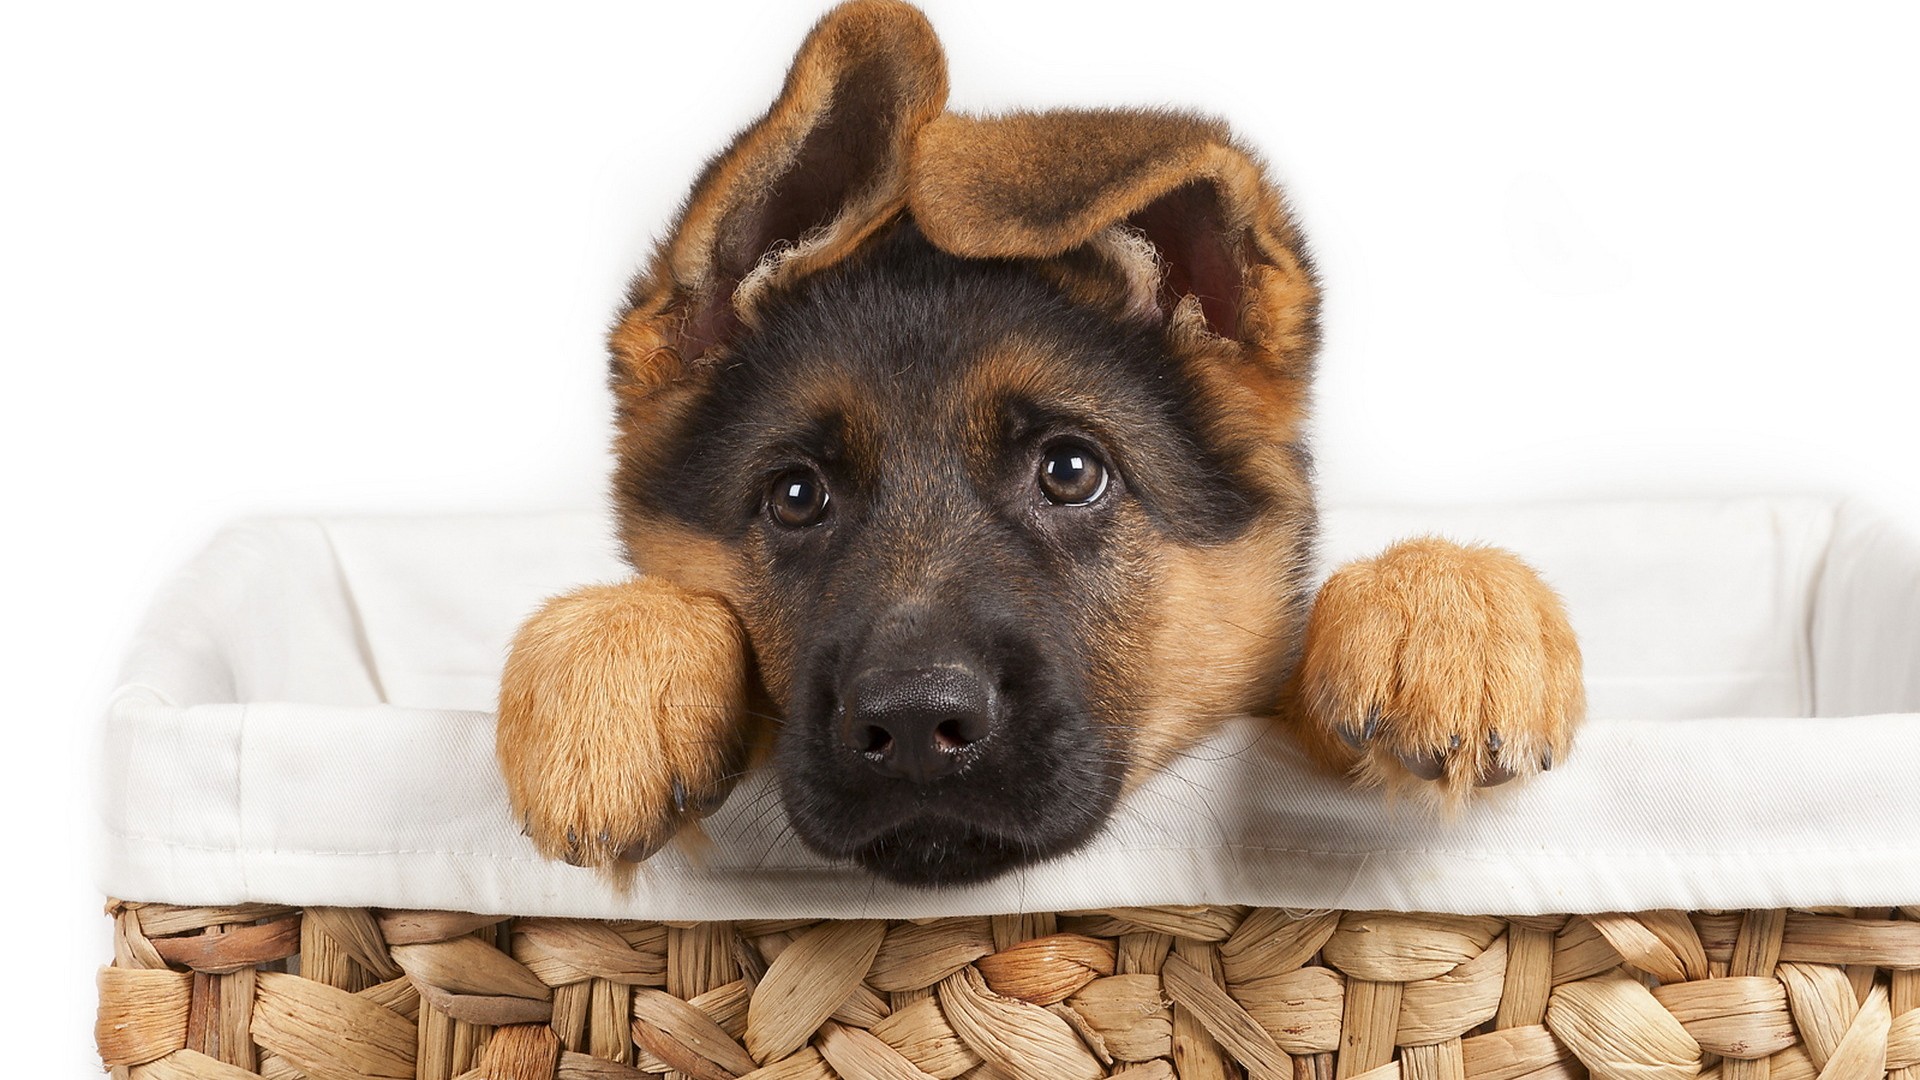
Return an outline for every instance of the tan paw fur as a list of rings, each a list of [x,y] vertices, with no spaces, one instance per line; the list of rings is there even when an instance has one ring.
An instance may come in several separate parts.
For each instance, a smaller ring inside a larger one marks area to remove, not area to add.
[[[747,641],[737,619],[724,601],[643,576],[620,584],[584,588],[550,601],[519,629],[503,674],[496,746],[514,808],[541,852],[580,865],[605,865],[624,855],[643,859],[725,797],[747,762]]]
[[[1585,708],[1579,648],[1558,597],[1528,565],[1507,551],[1425,538],[1398,543],[1376,558],[1343,566],[1323,586],[1311,613],[1291,708],[1307,748],[1328,765],[1362,781],[1426,793],[1456,804],[1479,787],[1528,776],[1565,759]]]

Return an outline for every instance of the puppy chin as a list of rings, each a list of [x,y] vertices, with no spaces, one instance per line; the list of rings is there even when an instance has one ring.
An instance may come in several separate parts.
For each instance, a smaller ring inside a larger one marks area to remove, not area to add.
[[[795,834],[807,847],[829,858],[852,861],[878,877],[899,884],[925,888],[978,884],[1083,846],[1103,829],[1121,788],[1116,778],[1103,777],[1077,786],[1084,796],[1070,802],[1039,797],[1015,807],[995,800],[985,806],[972,800],[903,812],[898,806],[881,809],[843,805],[829,813],[807,813],[821,802],[788,788],[787,809]]]
[[[797,829],[802,840],[821,854],[851,860],[878,877],[899,884],[922,888],[970,885],[990,881],[1022,867],[1078,847],[1099,830],[1097,825],[1068,834],[1048,836],[997,833],[957,820],[926,816],[853,841],[844,836],[814,838]]]
[[[888,831],[848,853],[854,861],[877,876],[894,883],[923,888],[973,884],[992,880],[1035,860],[1027,844],[955,822],[930,819],[903,825]]]

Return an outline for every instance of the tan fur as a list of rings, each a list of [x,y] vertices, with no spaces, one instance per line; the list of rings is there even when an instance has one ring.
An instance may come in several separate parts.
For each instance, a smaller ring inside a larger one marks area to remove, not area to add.
[[[1523,777],[1564,758],[1585,708],[1579,649],[1560,600],[1530,567],[1507,551],[1425,538],[1398,543],[1379,556],[1342,567],[1323,586],[1309,618],[1303,655],[1290,699],[1293,724],[1308,749],[1327,766],[1350,772],[1360,780],[1400,787],[1424,786],[1401,759],[1444,758],[1444,774],[1433,789],[1457,801],[1498,764]],[[1358,752],[1340,734],[1361,738],[1372,714],[1376,731]],[[1488,738],[1499,734],[1497,755]]]
[[[1155,629],[1127,664],[1141,684],[1142,726],[1130,736],[1130,750],[1135,756],[1128,779],[1129,788],[1168,763],[1181,750],[1205,736],[1219,717],[1271,711],[1292,653],[1287,644],[1299,638],[1301,607],[1292,601],[1290,580],[1305,557],[1303,540],[1292,530],[1273,522],[1220,549],[1172,548],[1163,557],[1160,586],[1152,600],[1156,610],[1144,613]]]
[[[1215,435],[1222,443],[1241,447],[1254,461],[1269,490],[1280,497],[1284,506],[1305,508],[1313,506],[1311,479],[1299,450],[1305,436],[1309,388],[1308,379],[1262,364],[1246,362],[1238,349],[1194,325],[1200,318],[1190,300],[1176,313],[1172,333],[1194,379],[1204,387],[1208,398],[1219,405]]]
[[[746,703],[748,667],[746,638],[730,607],[716,598],[687,591],[657,578],[641,577],[620,584],[585,588],[550,601],[524,624],[515,638],[501,683],[497,749],[512,800],[535,844],[547,855],[582,864],[605,864],[628,850],[650,853],[728,792],[747,761],[751,731]]]
[[[629,563],[644,568],[649,576],[656,577],[691,592],[716,596],[736,604],[742,595],[741,570],[741,553],[734,547],[669,522],[651,520],[628,522],[622,538]]]

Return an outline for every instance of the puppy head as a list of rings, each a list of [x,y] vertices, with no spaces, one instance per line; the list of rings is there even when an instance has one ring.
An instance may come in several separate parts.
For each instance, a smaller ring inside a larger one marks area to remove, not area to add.
[[[747,626],[761,683],[783,717],[773,762],[795,832],[814,848],[913,884],[977,880],[1074,847],[1098,831],[1121,792],[1224,715],[1271,706],[1296,638],[1313,515],[1300,432],[1315,329],[1312,275],[1276,194],[1217,124],[1178,115],[1131,112],[1035,114],[984,120],[940,115],[945,87],[938,46],[916,10],[865,0],[836,9],[807,38],[775,106],[708,167],[612,336],[619,433],[615,494],[629,556],[639,569],[727,598]]]

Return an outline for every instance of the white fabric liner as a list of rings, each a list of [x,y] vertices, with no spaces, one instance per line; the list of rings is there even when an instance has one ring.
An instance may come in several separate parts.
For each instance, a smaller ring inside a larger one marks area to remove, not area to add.
[[[1887,904],[1920,901],[1920,802],[1912,792],[1920,751],[1920,546],[1855,506],[1810,499],[1576,503],[1501,509],[1346,509],[1327,512],[1324,547],[1330,564],[1420,532],[1501,543],[1529,558],[1566,597],[1585,649],[1592,716],[1571,758],[1532,784],[1506,787],[1451,819],[1316,774],[1284,736],[1250,719],[1233,724],[1128,799],[1103,834],[1082,851],[975,888],[900,889],[805,853],[770,806],[765,776],[751,777],[710,820],[704,851],[669,846],[621,889],[603,874],[540,859],[512,819],[493,758],[491,705],[506,640],[542,596],[621,575],[607,523],[598,514],[258,520],[223,531],[162,595],[134,645],[105,723],[104,891],[123,898],[193,904],[257,901],[593,917],[671,918],[908,917],[1186,903],[1498,913]]]

